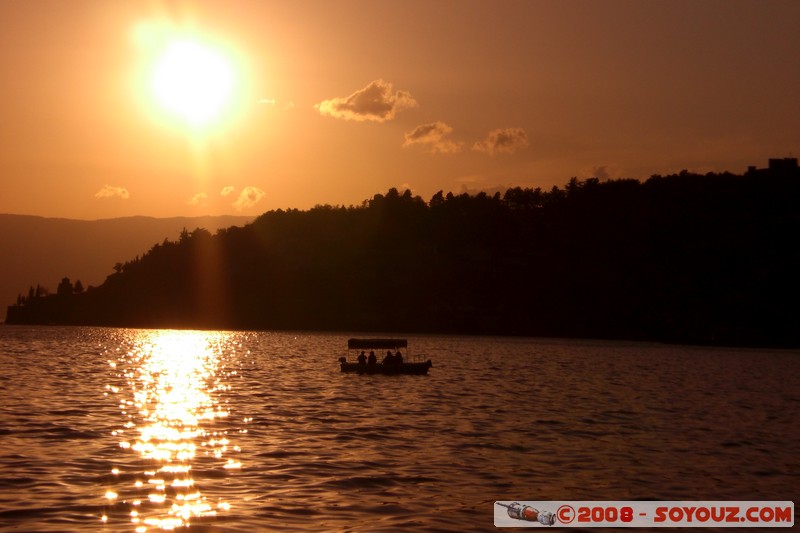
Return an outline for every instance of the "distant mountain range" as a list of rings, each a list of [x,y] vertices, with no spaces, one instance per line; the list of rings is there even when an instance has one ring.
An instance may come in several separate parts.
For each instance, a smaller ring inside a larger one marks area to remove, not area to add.
[[[100,285],[114,270],[114,265],[143,254],[155,244],[167,239],[175,240],[183,229],[204,228],[213,233],[218,229],[247,224],[253,217],[220,216],[157,218],[140,216],[89,221],[21,215],[0,214],[0,310],[0,318],[5,317],[5,306],[16,301],[18,294],[27,295],[30,286],[38,284],[54,292],[62,277],[69,277],[73,283],[79,279],[84,287]]]

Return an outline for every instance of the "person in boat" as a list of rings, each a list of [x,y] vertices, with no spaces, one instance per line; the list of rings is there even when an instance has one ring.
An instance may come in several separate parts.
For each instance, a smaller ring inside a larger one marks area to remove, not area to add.
[[[367,358],[364,351],[361,351],[357,358],[358,364],[361,365],[366,365],[367,361]]]
[[[397,351],[394,356],[394,364],[398,365],[402,365],[403,363],[403,359],[402,355],[400,351]]]
[[[369,366],[373,366],[377,364],[377,358],[374,352],[375,351],[370,351],[369,358],[368,356],[367,363]]]
[[[395,361],[394,362],[394,357],[391,352],[392,351],[387,351],[386,355],[382,361],[382,365],[386,366],[390,366],[394,365]]]

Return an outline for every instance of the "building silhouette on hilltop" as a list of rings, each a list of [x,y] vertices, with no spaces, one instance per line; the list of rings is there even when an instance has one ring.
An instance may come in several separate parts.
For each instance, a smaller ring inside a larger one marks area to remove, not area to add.
[[[768,168],[759,169],[754,166],[749,166],[748,169],[747,174],[762,174],[785,175],[797,174],[800,170],[797,158],[788,157],[786,158],[770,158],[768,161]]]

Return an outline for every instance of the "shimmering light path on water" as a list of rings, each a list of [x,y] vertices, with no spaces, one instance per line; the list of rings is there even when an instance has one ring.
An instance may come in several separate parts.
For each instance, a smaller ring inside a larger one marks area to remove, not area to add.
[[[235,353],[235,342],[230,334],[175,331],[143,331],[132,335],[132,349],[109,362],[116,383],[124,377],[125,386],[107,385],[108,391],[118,397],[121,414],[127,421],[122,428],[111,433],[121,437],[120,447],[139,455],[146,469],[132,471],[123,464],[112,469],[113,476],[124,474],[132,480],[132,487],[123,487],[123,495],[109,488],[105,497],[115,504],[101,519],[105,522],[119,514],[128,514],[138,533],[154,529],[167,530],[190,525],[193,521],[216,516],[217,512],[230,510],[230,504],[225,500],[209,501],[195,481],[192,469],[195,464],[214,464],[214,458],[226,469],[237,469],[242,465],[237,459],[223,457],[239,451],[239,447],[232,444],[227,431],[216,428],[215,420],[227,417],[229,412],[222,397],[230,387],[226,381],[237,372],[225,369],[226,359]]]
[[[495,500],[795,500],[800,478],[797,444],[800,439],[800,353],[793,351],[744,350],[567,340],[410,336],[411,353],[426,353],[435,363],[428,376],[362,376],[340,373],[336,362],[351,335],[233,332],[187,332],[75,328],[1,327],[0,338],[0,531],[162,531],[190,524],[189,531],[491,531]]]

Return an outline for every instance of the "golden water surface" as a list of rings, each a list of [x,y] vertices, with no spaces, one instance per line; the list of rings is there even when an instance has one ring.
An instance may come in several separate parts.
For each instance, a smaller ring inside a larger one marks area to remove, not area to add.
[[[180,331],[0,326],[0,532],[105,531],[109,532],[210,531],[493,531],[494,501],[557,500],[793,500],[800,485],[800,352],[709,348],[633,343],[477,337],[409,336],[410,355],[425,353],[434,363],[428,376],[375,376],[340,373],[337,362],[352,334]]]
[[[147,470],[130,472],[131,486],[124,487],[124,500],[130,507],[130,519],[137,533],[143,533],[150,529],[167,530],[190,525],[193,521],[216,516],[218,511],[230,509],[230,503],[221,499],[210,501],[195,483],[192,470],[195,464],[208,464],[215,459],[226,469],[238,469],[242,464],[234,457],[240,448],[231,442],[228,432],[214,429],[214,420],[230,416],[222,396],[229,387],[227,380],[235,371],[227,371],[221,357],[231,349],[226,344],[236,344],[229,334],[179,331],[142,331],[135,334],[131,349],[108,362],[114,378],[124,377],[126,387],[107,384],[108,391],[119,399],[120,414],[127,420],[123,427],[111,433],[121,438],[119,444],[122,449],[137,454],[142,464],[150,466]],[[120,494],[110,489],[104,495],[111,503],[120,500]],[[115,467],[111,473],[116,476],[123,471]],[[110,518],[105,513],[101,518],[105,523]]]

